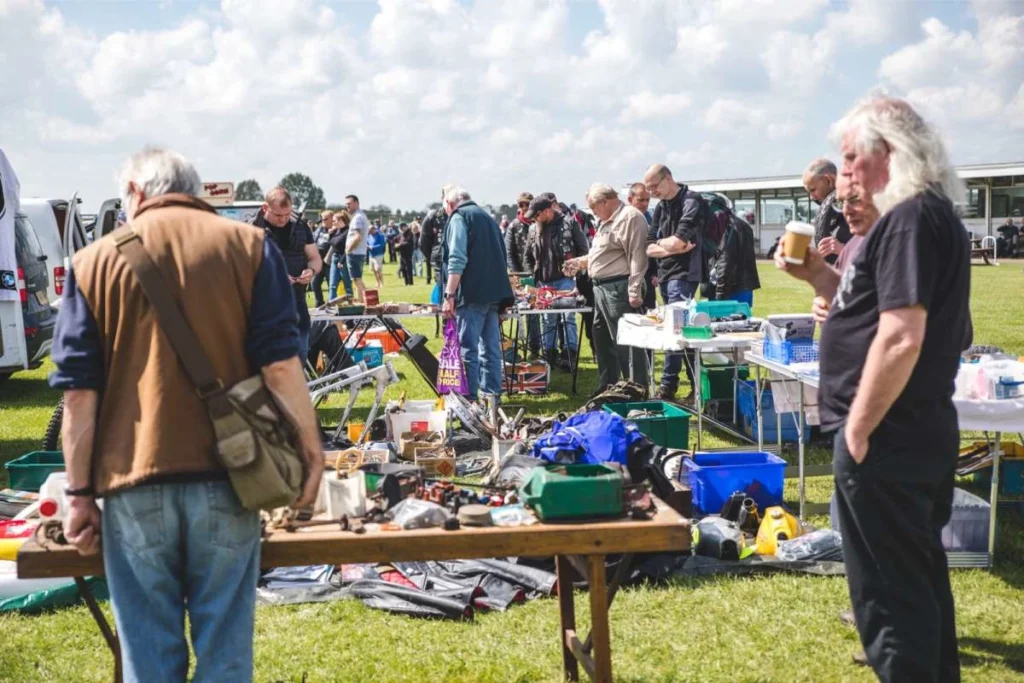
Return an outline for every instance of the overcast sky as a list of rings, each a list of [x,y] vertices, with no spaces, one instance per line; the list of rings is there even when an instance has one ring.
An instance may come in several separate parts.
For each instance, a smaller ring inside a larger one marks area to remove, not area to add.
[[[554,190],[564,201],[579,202],[591,181],[619,184],[638,179],[650,162],[666,162],[681,180],[799,173],[812,156],[834,153],[828,126],[874,87],[907,97],[944,131],[956,164],[1024,159],[1024,1],[796,0],[579,0],[389,0],[349,2],[263,0],[183,1],[0,0],[0,143],[19,174],[24,196],[65,197],[80,190],[88,210],[116,194],[113,173],[125,156],[148,142],[171,147],[193,160],[204,180],[258,179],[265,190],[289,171],[307,172],[333,202],[354,191],[364,202],[406,209],[426,206],[445,182],[461,182],[482,203],[512,203],[517,192]]]

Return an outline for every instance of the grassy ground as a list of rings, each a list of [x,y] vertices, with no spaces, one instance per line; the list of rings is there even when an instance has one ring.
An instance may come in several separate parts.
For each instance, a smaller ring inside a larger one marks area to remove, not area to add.
[[[677,581],[668,586],[635,588],[621,592],[612,611],[612,643],[617,681],[712,681],[873,680],[869,672],[850,663],[850,655],[857,647],[855,632],[839,624],[835,614],[848,603],[844,579],[779,575],[753,578],[718,578]],[[258,608],[256,625],[256,679],[262,681],[559,681],[561,676],[557,602],[541,599],[503,614],[482,614],[469,624],[417,620],[370,611],[357,602]],[[952,574],[965,681],[1024,681],[1024,623],[1019,614],[1024,601],[1024,518],[1009,509],[1000,515],[1000,544],[994,571],[956,571]],[[0,681],[96,681],[110,678],[110,659],[100,636],[84,606],[33,617],[0,615]],[[977,340],[1024,354],[1024,300],[1014,295],[1024,278],[1017,263],[1005,262],[1000,268],[974,268],[972,307]],[[37,448],[58,395],[45,387],[46,368],[19,374],[0,387],[0,462]],[[576,408],[596,385],[596,366],[585,350],[580,372],[579,397],[568,396],[569,380],[565,373],[555,373],[550,396],[515,399],[535,415]],[[806,311],[810,299],[804,287],[762,264],[763,289],[755,295],[758,314]],[[412,288],[401,285],[390,265],[381,300],[427,301],[430,289],[420,278]],[[431,392],[406,358],[393,358],[409,396],[427,398]],[[826,503],[833,489],[830,477],[808,479],[808,501]],[[431,321],[417,321],[410,329],[428,335],[435,353],[440,346]],[[829,462],[826,447],[811,447],[808,462]],[[337,404],[320,409],[321,420],[327,425],[337,420]],[[796,480],[787,480],[786,499],[796,500]],[[372,398],[364,391],[357,416],[363,416]],[[711,435],[709,447],[731,445],[728,440]],[[582,625],[588,623],[584,601],[579,599]],[[6,472],[0,472],[0,485],[6,484]],[[827,516],[811,520],[826,525]]]

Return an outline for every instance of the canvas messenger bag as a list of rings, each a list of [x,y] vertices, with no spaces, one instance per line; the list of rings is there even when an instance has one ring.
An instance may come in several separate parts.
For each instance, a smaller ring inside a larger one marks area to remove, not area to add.
[[[251,510],[276,508],[289,505],[299,497],[304,479],[303,462],[294,445],[296,436],[293,428],[281,415],[259,373],[227,389],[217,377],[198,340],[166,286],[166,282],[135,232],[127,226],[115,232],[113,236],[117,247],[139,281],[145,295],[153,307],[158,321],[196,390],[206,405],[215,430],[218,460],[227,470],[232,486],[244,508]]]

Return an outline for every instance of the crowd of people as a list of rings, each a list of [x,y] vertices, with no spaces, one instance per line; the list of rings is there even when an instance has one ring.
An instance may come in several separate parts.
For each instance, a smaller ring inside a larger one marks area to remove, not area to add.
[[[53,345],[51,386],[65,391],[64,438],[69,508],[63,527],[68,541],[86,555],[102,550],[127,681],[148,679],[155,650],[166,679],[184,680],[190,664],[183,617],[188,611],[197,679],[251,681],[255,589],[259,566],[259,514],[242,508],[213,452],[217,439],[205,401],[257,372],[293,431],[305,468],[305,486],[295,506],[312,504],[324,466],[323,445],[299,361],[308,343],[307,286],[321,287],[326,268],[331,298],[340,284],[356,300],[364,299],[364,266],[378,275],[384,258],[399,259],[406,283],[420,266],[436,274],[443,316],[456,319],[471,400],[486,395],[501,400],[503,367],[499,314],[515,301],[509,273],[534,277],[538,286],[583,293],[594,311],[590,333],[602,389],[625,377],[646,383],[647,355],[616,343],[621,315],[651,308],[655,288],[667,304],[704,296],[752,302],[758,282],[750,225],[724,202],[692,191],[663,164],[652,164],[623,200],[614,187],[596,182],[585,192],[589,215],[559,202],[554,193],[519,194],[517,215],[504,228],[459,185],[441,188],[442,207],[412,226],[371,223],[350,194],[344,211],[324,213],[315,231],[292,215],[292,199],[283,187],[270,190],[252,228],[220,217],[196,196],[201,189],[196,169],[177,153],[147,147],[124,164],[119,183],[129,228],[77,252],[68,275]],[[906,102],[879,96],[858,105],[837,124],[842,164],[815,159],[804,174],[805,187],[821,207],[815,219],[816,243],[799,266],[776,254],[776,266],[811,286],[813,314],[822,322],[819,398],[823,429],[834,434],[833,468],[852,616],[870,665],[882,681],[957,681],[960,676],[953,601],[940,531],[950,518],[959,434],[952,395],[960,354],[973,340],[969,306],[970,244],[954,208],[964,193],[939,137]],[[176,350],[118,252],[125,240],[139,240],[205,351],[217,384],[197,387],[179,363]],[[576,354],[573,315],[554,314],[529,332],[532,351],[554,360],[560,327],[569,359]],[[658,396],[674,398],[683,364],[682,354],[668,354]]]

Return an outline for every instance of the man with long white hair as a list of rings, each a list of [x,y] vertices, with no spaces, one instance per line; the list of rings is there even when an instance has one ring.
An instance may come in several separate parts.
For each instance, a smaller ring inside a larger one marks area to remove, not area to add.
[[[841,274],[811,248],[802,267],[788,265],[777,255],[775,264],[813,285],[817,295],[834,300],[821,336],[820,405],[822,429],[835,432],[833,469],[848,582],[856,623],[868,661],[881,681],[957,681],[960,673],[952,595],[940,532],[950,518],[959,435],[952,395],[961,352],[971,343],[969,239],[953,207],[963,199],[963,187],[947,159],[945,147],[935,131],[905,101],[879,96],[857,105],[833,128],[842,150],[841,176],[872,195],[880,216],[855,257]]]

